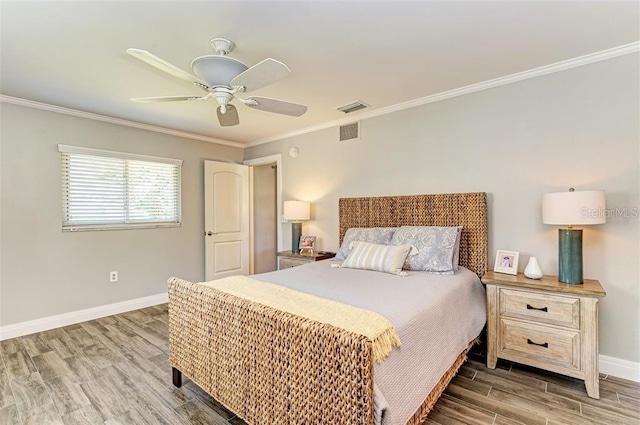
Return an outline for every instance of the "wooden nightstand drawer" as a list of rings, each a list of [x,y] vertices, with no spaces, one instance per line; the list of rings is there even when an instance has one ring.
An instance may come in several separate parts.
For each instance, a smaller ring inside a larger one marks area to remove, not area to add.
[[[580,329],[580,299],[571,297],[561,296],[507,289],[500,289],[500,313],[501,317],[510,317],[531,320],[536,322],[550,324],[567,327],[574,329]]]
[[[578,372],[581,368],[580,361],[581,343],[580,332],[559,329],[527,322],[505,319],[500,319],[500,346],[498,355],[512,360],[548,369],[554,364],[554,371],[562,372],[561,367]]]
[[[278,269],[283,269],[290,268],[302,265],[307,264],[312,261],[309,261],[311,260],[292,258],[285,258],[279,257]]]
[[[598,280],[585,279],[581,285],[560,283],[555,276],[544,276],[539,280],[528,279],[522,274],[508,275],[488,271],[481,280],[486,285],[487,301],[487,367],[494,369],[499,358],[521,363],[584,380],[588,396],[599,399],[598,338],[598,300],[606,295]]]
[[[335,256],[335,253],[322,251],[320,252],[316,252],[301,254],[297,252],[287,251],[281,251],[277,253],[278,259],[278,270],[295,267],[332,258]]]

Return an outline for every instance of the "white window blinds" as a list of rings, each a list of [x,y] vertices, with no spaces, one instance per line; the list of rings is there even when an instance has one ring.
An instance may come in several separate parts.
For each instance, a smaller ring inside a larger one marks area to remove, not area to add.
[[[181,222],[181,160],[140,155],[62,145],[57,145],[61,154],[62,196],[63,211],[62,226],[63,231],[121,229],[127,228],[146,227],[179,226]]]

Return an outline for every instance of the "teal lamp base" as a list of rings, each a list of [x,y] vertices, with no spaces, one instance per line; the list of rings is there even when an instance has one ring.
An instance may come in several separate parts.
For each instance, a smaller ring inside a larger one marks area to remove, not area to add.
[[[583,284],[583,269],[582,246],[582,237],[583,231],[578,229],[559,229],[559,273],[558,280],[563,283],[574,284]]]
[[[292,225],[292,242],[291,249],[294,253],[295,252],[299,251],[299,244],[301,236],[301,222],[293,222]]]

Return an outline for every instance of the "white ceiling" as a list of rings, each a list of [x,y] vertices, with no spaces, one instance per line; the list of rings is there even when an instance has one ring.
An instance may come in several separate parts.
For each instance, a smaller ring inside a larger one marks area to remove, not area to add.
[[[301,1],[286,2],[257,1],[1,1],[1,94],[241,143],[262,140],[344,118],[336,107],[361,99],[374,110],[638,41],[640,37],[640,4],[636,1]],[[228,37],[238,46],[231,56],[251,66],[268,56],[286,63],[293,71],[289,77],[252,94],[307,104],[309,112],[298,118],[252,110],[237,103],[241,125],[221,128],[216,120],[215,101],[144,104],[130,102],[129,97],[204,94],[196,88],[159,71],[124,53],[130,47],[147,50],[188,71],[192,58],[213,53],[208,42],[211,37]]]

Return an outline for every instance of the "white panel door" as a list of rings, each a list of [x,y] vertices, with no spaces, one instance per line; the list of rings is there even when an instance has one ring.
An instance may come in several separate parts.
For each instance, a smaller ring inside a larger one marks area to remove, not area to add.
[[[244,165],[205,161],[205,253],[205,276],[207,281],[234,275],[249,275],[249,167]]]

